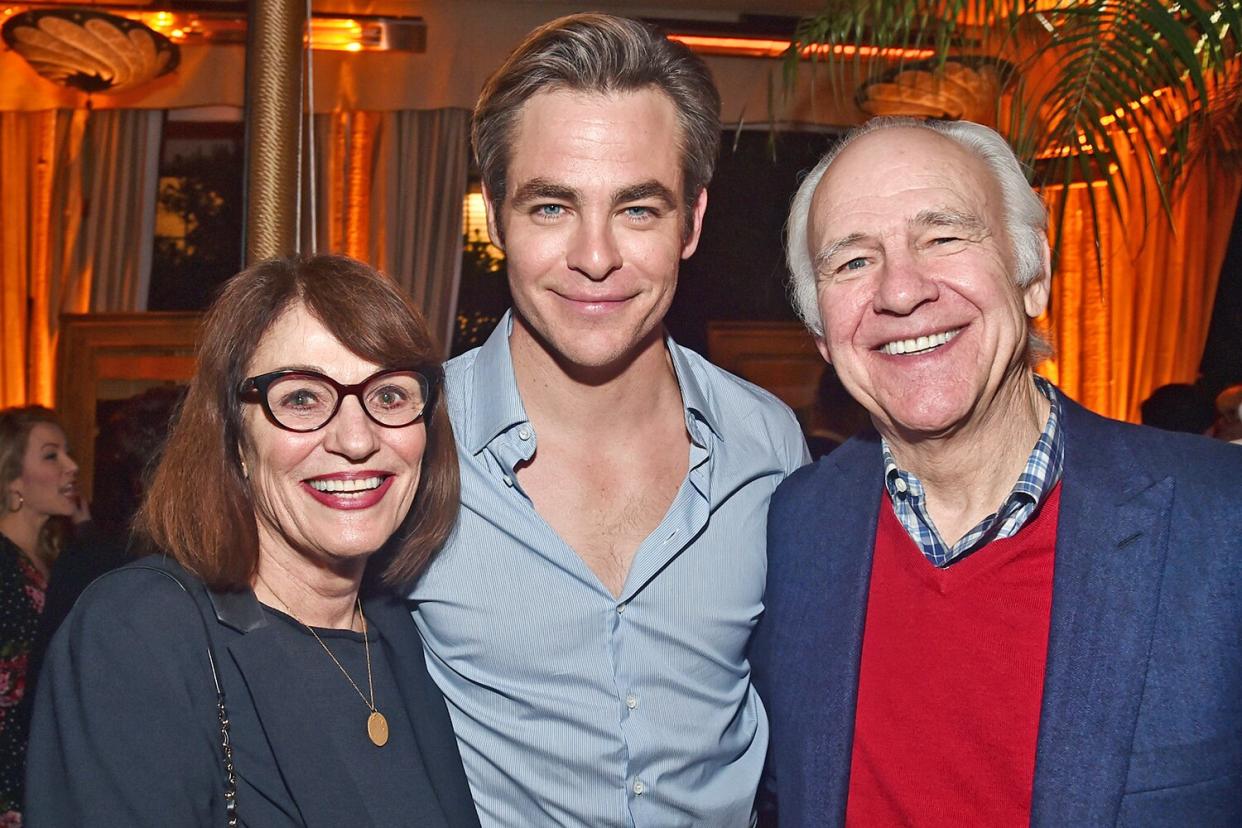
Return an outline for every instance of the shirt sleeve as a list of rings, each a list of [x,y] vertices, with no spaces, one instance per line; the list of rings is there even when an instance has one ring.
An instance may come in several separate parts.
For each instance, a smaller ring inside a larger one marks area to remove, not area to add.
[[[27,817],[31,825],[203,825],[224,823],[224,775],[213,681],[207,656],[207,639],[196,604],[174,582],[155,572],[124,568],[101,578],[85,593],[51,644],[37,693],[27,766]]]

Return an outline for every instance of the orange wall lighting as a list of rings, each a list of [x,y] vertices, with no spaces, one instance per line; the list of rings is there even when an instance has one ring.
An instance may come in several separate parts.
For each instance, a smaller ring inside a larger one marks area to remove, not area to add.
[[[782,56],[790,47],[791,41],[787,39],[755,38],[744,37],[700,35],[670,34],[667,38],[684,44],[695,52],[706,54],[758,58],[773,58]],[[891,48],[882,48],[870,46],[838,45],[834,47],[824,46],[808,46],[803,49],[802,56],[807,59],[813,55],[826,55],[830,52],[835,55],[848,56],[923,59],[934,57],[935,50],[897,47]]]
[[[426,27],[422,18],[312,17],[308,24],[311,47],[316,50],[359,52],[366,51],[402,51],[420,53],[426,50]],[[177,43],[196,43],[241,44],[245,42],[246,22],[242,16],[208,13],[172,12],[167,11],[147,12],[118,11],[123,15],[137,19]]]

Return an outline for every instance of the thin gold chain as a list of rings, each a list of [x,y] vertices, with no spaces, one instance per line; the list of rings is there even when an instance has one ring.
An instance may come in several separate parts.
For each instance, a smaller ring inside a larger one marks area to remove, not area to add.
[[[336,665],[358,694],[364,703],[373,713],[377,712],[375,701],[366,619],[361,606],[360,599],[356,599],[356,609],[360,617],[364,639],[364,649],[366,657],[368,684],[370,695],[369,701],[343,666],[312,627],[300,619],[287,604],[271,587],[260,574],[258,578],[272,595],[281,603],[287,613],[308,630]]]

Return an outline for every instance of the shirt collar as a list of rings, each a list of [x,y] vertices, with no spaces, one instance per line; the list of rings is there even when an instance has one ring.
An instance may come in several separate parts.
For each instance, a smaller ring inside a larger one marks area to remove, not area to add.
[[[664,338],[666,349],[670,356],[687,416],[687,425],[690,414],[705,423],[717,438],[722,437],[722,418],[713,398],[704,385],[700,383],[691,361],[690,352],[680,346],[666,333]]]
[[[1038,503],[1047,495],[1061,478],[1064,462],[1064,434],[1060,424],[1061,404],[1059,394],[1050,382],[1037,374],[1032,374],[1035,386],[1051,404],[1048,418],[1039,438],[1028,459],[1023,471],[1004,502],[1009,503],[1015,496],[1026,496]],[[923,486],[915,475],[898,467],[887,441],[882,438],[881,442],[884,465],[884,482],[889,495],[894,501],[901,495],[919,499],[923,496]]]
[[[489,444],[495,437],[516,425],[529,422],[519,394],[513,369],[509,339],[512,329],[512,311],[508,310],[502,317],[489,337],[479,349],[474,360],[467,417],[462,438],[471,454],[476,454]]]
[[[510,308],[501,318],[493,332],[479,349],[474,359],[469,416],[464,426],[462,438],[471,454],[478,453],[500,434],[517,425],[529,422],[517,386],[509,340],[513,326],[513,312]],[[704,422],[717,437],[721,436],[720,424],[721,418],[713,400],[698,380],[688,353],[665,334],[664,341],[673,366],[686,413]]]

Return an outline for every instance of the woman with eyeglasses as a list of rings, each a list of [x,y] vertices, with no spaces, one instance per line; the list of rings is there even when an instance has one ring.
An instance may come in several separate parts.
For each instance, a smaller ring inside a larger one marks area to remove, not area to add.
[[[457,459],[441,396],[438,358],[424,322],[388,280],[358,262],[335,255],[266,261],[230,279],[205,319],[196,374],[136,524],[161,552],[104,576],[88,588],[51,645],[36,703],[28,768],[27,818],[34,825],[474,826],[478,823],[444,701],[427,674],[420,640],[402,596],[453,526],[458,502]]]

